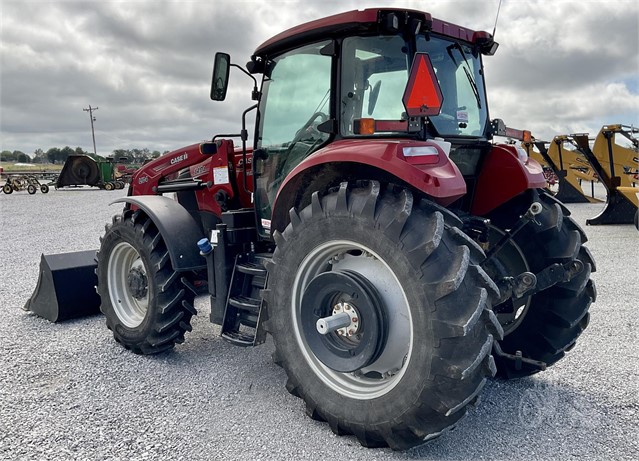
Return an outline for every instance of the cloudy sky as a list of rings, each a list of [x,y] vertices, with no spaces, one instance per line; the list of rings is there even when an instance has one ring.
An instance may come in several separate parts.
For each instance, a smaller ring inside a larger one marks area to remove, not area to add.
[[[124,1],[0,0],[0,149],[30,153],[39,148],[71,146],[93,151],[89,114],[82,109],[97,105],[95,131],[98,154],[109,155],[113,149],[148,148],[152,150],[171,150],[211,137],[217,133],[238,132],[242,110],[250,105],[251,81],[238,71],[232,71],[230,92],[225,102],[213,102],[208,98],[214,52],[229,51],[235,63],[245,64],[256,47],[271,36],[300,23],[352,9],[376,6],[397,6],[428,11],[435,17],[474,29],[492,31],[499,0],[437,0],[421,1],[243,0],[177,1],[135,0]],[[570,2],[566,1],[503,0],[495,37],[501,45],[496,55],[485,60],[491,118],[503,118],[509,126],[530,129],[539,140],[561,133],[589,132],[595,134],[603,124],[621,123],[639,125],[639,2],[632,0]]]

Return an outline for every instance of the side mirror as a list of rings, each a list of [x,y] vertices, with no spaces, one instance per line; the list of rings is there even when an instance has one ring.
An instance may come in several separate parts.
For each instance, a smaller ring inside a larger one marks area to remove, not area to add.
[[[231,63],[230,62],[230,54],[218,52],[215,56],[210,97],[213,101],[222,101],[225,99],[227,91]]]

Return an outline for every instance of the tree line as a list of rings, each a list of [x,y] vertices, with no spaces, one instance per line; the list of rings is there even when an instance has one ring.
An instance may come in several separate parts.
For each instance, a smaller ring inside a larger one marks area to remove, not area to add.
[[[10,151],[6,150],[0,151],[0,161],[4,162],[27,163],[40,163],[63,164],[70,155],[88,155],[96,160],[104,160],[106,157],[87,152],[80,147],[73,148],[66,146],[63,148],[53,147],[45,151],[41,149],[36,149],[31,156],[19,150]],[[142,149],[114,149],[111,156],[116,162],[127,163],[144,163],[145,160],[156,158],[169,151],[162,152],[156,150],[152,151],[146,148]]]

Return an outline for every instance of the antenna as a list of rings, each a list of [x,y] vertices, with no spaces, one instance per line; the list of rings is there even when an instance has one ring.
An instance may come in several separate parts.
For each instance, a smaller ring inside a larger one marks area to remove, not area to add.
[[[497,23],[500,11],[502,0],[500,0],[496,16],[493,32],[492,34],[493,38],[493,40],[495,36]]]

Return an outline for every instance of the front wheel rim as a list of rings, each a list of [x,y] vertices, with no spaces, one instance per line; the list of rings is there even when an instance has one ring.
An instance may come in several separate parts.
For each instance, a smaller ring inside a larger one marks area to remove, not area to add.
[[[139,280],[141,274],[146,278],[147,270],[137,250],[127,242],[120,242],[113,248],[108,261],[107,275],[108,291],[112,306],[117,316],[124,325],[129,328],[137,328],[143,321],[147,313],[149,300],[148,285],[146,290],[141,290],[138,285],[136,292],[132,292],[130,276],[134,273]]]
[[[388,264],[374,251],[362,244],[345,240],[336,240],[323,243],[308,254],[300,264],[295,277],[289,306],[293,321],[293,334],[306,361],[318,378],[331,389],[347,397],[361,400],[377,398],[391,391],[401,380],[410,361],[414,334],[408,300],[401,284]],[[383,349],[374,362],[354,372],[342,373],[329,368],[316,357],[306,337],[301,309],[303,295],[311,282],[317,275],[331,271],[352,271],[367,279],[376,289],[386,312],[388,334]]]

